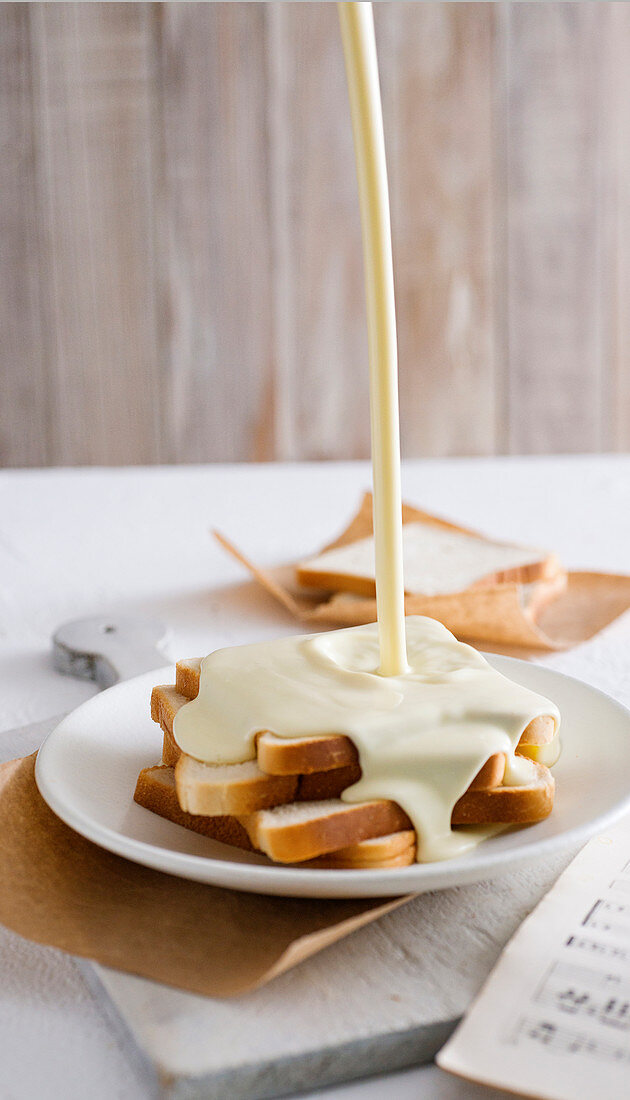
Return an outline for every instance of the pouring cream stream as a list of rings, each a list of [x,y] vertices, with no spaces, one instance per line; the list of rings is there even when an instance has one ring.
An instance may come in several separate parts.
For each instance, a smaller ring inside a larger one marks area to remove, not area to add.
[[[400,675],[407,667],[405,636],[402,525],[396,322],[389,201],[381,100],[372,8],[372,3],[340,3],[338,7],[348,83],[357,171],[363,242],[368,329],[376,591],[381,675]]]

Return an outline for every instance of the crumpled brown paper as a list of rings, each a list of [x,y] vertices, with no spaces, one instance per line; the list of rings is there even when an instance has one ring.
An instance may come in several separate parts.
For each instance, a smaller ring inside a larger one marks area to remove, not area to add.
[[[561,573],[557,578],[526,584],[511,582],[484,585],[459,593],[430,597],[406,594],[404,613],[424,615],[438,619],[460,639],[482,644],[486,647],[526,655],[542,650],[562,649],[586,641],[630,607],[630,576],[583,572]],[[298,586],[295,575],[296,563],[289,563],[270,570],[263,570],[250,561],[225,535],[215,531],[215,536],[226,551],[242,564],[258,582],[298,619],[316,626],[350,626],[376,621],[376,599],[340,592],[331,595],[309,592]],[[372,535],[372,497],[368,492],[363,498],[359,510],[339,537],[322,549],[333,549]],[[403,523],[426,520],[468,534],[476,533],[403,504]]]
[[[28,939],[92,959],[108,966],[196,993],[222,997],[243,993],[267,982],[337,940],[404,903],[409,898],[345,900],[317,900],[263,896],[222,889],[174,877],[127,861],[94,845],[64,824],[49,808],[40,795],[34,779],[35,755],[0,765],[0,922]]]

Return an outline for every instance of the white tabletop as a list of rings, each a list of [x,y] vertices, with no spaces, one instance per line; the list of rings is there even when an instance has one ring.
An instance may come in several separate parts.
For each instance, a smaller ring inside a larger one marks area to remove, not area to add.
[[[58,676],[49,662],[50,633],[64,620],[94,613],[147,612],[168,622],[172,631],[167,658],[204,653],[217,646],[295,631],[295,622],[266,595],[254,589],[210,537],[210,528],[218,527],[262,565],[308,554],[341,530],[371,478],[366,463],[99,470],[0,472],[0,728],[7,729],[71,709],[94,692],[94,686]],[[592,456],[574,458],[447,460],[408,463],[404,472],[404,497],[414,503],[506,540],[550,547],[571,567],[630,571],[630,457]],[[157,1095],[154,1077],[117,1026],[104,1016],[78,966],[62,953],[32,945],[0,929],[0,1043],[3,1050],[0,1093],[19,1100],[28,1097],[148,1098]],[[627,615],[586,648],[545,658],[546,662],[587,679],[630,703],[630,621]],[[458,1081],[431,1067],[319,1092],[327,1100],[374,1100],[385,1091],[398,1098],[496,1097],[500,1094]]]

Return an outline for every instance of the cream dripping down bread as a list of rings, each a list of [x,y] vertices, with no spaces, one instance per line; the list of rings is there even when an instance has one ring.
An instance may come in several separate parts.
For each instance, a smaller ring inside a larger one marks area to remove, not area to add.
[[[415,713],[389,722],[402,686],[368,668],[377,658],[376,626],[219,651],[205,659],[178,662],[175,685],[154,688],[150,712],[163,731],[163,764],[142,771],[135,796],[139,803],[173,821],[227,843],[258,850],[277,861],[351,868],[402,866],[416,859],[447,858],[483,838],[489,826],[530,823],[546,817],[553,805],[554,782],[549,769],[559,753],[558,714],[553,704],[499,676],[474,649],[457,642],[442,625],[420,617],[406,620],[411,669],[406,678],[415,697]],[[273,678],[294,678],[287,694],[297,690],[303,714],[303,695],[326,687],[327,693],[313,699],[320,728],[288,729],[286,688],[273,733],[262,723],[239,723],[254,703],[232,705],[236,673],[241,683],[241,702],[249,682],[263,710],[278,688]],[[353,697],[349,732],[322,734],[330,693],[343,693],[356,676],[351,691],[366,692],[368,705],[385,717],[383,729],[355,730],[354,721],[361,708]],[[480,826],[459,834],[457,825]]]

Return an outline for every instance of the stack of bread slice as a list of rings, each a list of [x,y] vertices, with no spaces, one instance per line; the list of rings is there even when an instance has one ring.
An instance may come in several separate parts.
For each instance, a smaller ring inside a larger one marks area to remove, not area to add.
[[[357,752],[351,740],[342,734],[303,738],[281,738],[266,730],[256,737],[256,759],[233,765],[209,765],[182,753],[174,739],[173,722],[178,709],[198,694],[201,659],[179,661],[176,670],[176,684],[154,687],[151,700],[151,715],[163,731],[163,763],[141,770],[134,797],[137,803],[178,824],[225,843],[262,853],[275,862],[339,869],[363,869],[407,866],[416,859],[416,836],[408,816],[396,803],[381,799],[351,804],[340,799],[343,791],[361,777]],[[543,760],[552,761],[555,727],[552,716],[535,719],[523,733],[518,751],[527,760],[525,782],[521,773],[518,786],[506,779],[506,757],[500,753],[490,757],[453,809],[452,825],[525,824],[547,817],[553,806],[554,780]]]

